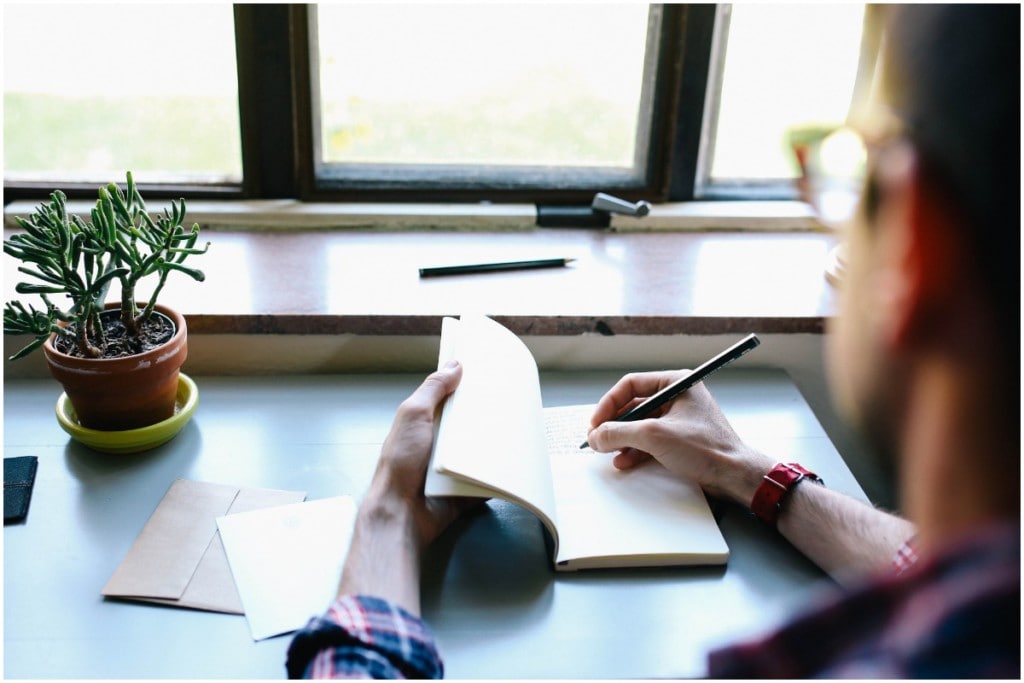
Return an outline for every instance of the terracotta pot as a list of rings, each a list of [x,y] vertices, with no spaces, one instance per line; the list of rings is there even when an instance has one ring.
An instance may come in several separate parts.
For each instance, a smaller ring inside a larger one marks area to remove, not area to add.
[[[54,346],[55,334],[42,347],[51,373],[63,386],[81,425],[91,429],[110,431],[132,429],[157,423],[174,415],[180,369],[187,356],[187,330],[184,317],[178,312],[158,304],[154,309],[167,317],[175,324],[175,332],[168,342],[147,352],[122,358],[96,359],[73,357],[59,351]],[[106,308],[119,308],[118,303]]]

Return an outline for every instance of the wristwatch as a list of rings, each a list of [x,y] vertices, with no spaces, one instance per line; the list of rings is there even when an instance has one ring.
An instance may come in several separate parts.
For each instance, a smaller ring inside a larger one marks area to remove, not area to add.
[[[808,479],[820,485],[824,485],[823,480],[814,473],[795,463],[778,463],[765,476],[755,492],[750,507],[755,516],[768,526],[775,527],[783,503],[791,491],[804,479]]]

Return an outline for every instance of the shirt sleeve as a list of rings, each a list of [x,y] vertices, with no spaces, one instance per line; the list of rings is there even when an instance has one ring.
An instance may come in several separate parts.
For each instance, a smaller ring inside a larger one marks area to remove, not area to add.
[[[289,678],[442,678],[443,667],[433,636],[425,623],[393,603],[375,597],[346,595],[338,598],[322,616],[311,619],[303,629],[296,634],[288,650],[286,667]]]
[[[916,565],[919,559],[916,543],[916,537],[912,537],[901,545],[893,559],[892,564],[893,569],[896,576],[900,576],[908,571]]]

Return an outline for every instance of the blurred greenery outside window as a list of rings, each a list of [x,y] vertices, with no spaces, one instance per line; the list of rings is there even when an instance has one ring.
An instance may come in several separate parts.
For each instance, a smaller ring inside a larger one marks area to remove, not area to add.
[[[3,6],[4,112],[4,179],[102,183],[115,180],[123,183],[125,170],[132,170],[137,183],[240,183],[242,164],[232,7],[225,3],[169,5],[149,4],[35,4],[7,3]]]
[[[643,129],[646,82],[645,55],[658,47],[648,44],[649,6],[637,3],[585,5],[531,4],[467,4],[402,6],[400,22],[392,5],[325,4],[318,7],[315,18],[318,52],[316,61],[319,126],[318,175],[337,173],[357,178],[368,165],[388,166],[391,173],[425,167],[453,176],[472,175],[465,167],[492,169],[495,176],[540,174],[540,183],[577,178],[597,169],[639,175],[648,143],[637,135]]]
[[[314,127],[310,151],[318,174],[423,166],[431,178],[443,177],[445,167],[629,170],[643,159],[643,123],[652,104],[645,88],[645,57],[652,48],[646,4],[476,4],[416,5],[329,3],[317,7],[310,73]],[[129,168],[140,183],[242,183],[243,162],[233,10],[230,4],[4,4],[4,181],[93,182],[120,180]],[[857,71],[864,5],[740,4],[720,8],[705,108],[695,198],[720,188],[781,184],[796,175],[784,144],[787,127],[808,122],[841,123],[846,116]]]

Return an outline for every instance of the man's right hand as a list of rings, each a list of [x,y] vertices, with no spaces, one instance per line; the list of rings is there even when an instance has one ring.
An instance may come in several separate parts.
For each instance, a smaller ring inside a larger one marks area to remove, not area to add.
[[[653,456],[669,470],[683,478],[698,482],[708,494],[732,500],[745,506],[749,505],[757,487],[775,463],[767,456],[747,446],[736,433],[703,383],[697,384],[649,418],[630,422],[615,422],[614,418],[681,377],[687,371],[664,371],[628,374],[618,381],[600,400],[596,406],[587,440],[593,449],[600,452],[619,451],[613,459],[614,466],[623,470],[631,468]]]

